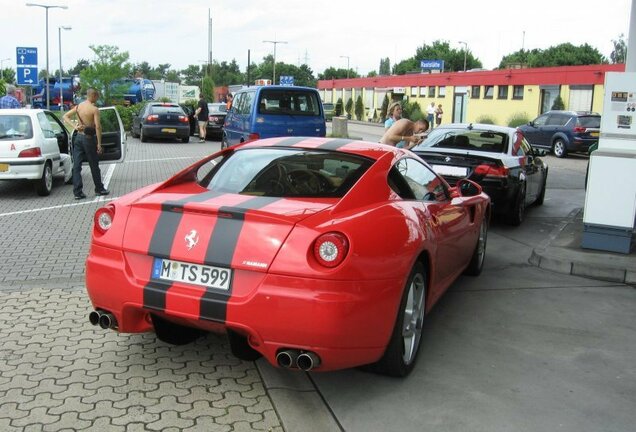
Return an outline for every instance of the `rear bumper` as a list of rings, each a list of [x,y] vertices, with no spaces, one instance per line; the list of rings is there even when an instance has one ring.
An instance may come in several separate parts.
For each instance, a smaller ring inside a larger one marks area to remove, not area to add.
[[[232,291],[226,301],[225,321],[213,320],[201,316],[201,311],[221,307],[217,297],[217,304],[204,306],[206,289],[178,283],[167,289],[165,309],[159,310],[144,306],[144,294],[149,281],[142,276],[150,274],[151,257],[127,253],[93,244],[87,261],[86,272],[87,291],[94,308],[109,311],[117,318],[119,332],[140,332],[153,331],[149,317],[154,311],[169,319],[173,318],[181,324],[213,331],[226,328],[245,335],[251,346],[262,354],[272,365],[277,366],[276,355],[280,350],[289,348],[312,351],[321,357],[320,371],[353,367],[377,361],[382,355],[392,332],[401,295],[403,280],[344,281],[317,279],[235,270]],[[149,269],[139,270],[147,265]]]
[[[184,138],[189,137],[190,133],[190,125],[143,125],[143,132],[144,136],[151,138]],[[174,129],[174,132],[170,131]]]
[[[42,158],[24,158],[0,160],[0,164],[9,165],[8,170],[4,171],[0,171],[0,180],[36,180],[41,178],[44,170],[45,158],[41,157]]]
[[[598,138],[588,139],[575,137],[569,144],[567,147],[568,151],[572,152],[581,153],[588,153],[590,147],[598,142]]]

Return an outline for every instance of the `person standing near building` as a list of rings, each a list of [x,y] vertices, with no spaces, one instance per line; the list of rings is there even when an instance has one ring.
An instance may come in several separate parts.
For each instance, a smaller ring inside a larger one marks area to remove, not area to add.
[[[402,118],[402,107],[400,102],[394,102],[389,105],[387,112],[388,117],[384,124],[385,130],[389,129],[394,122]]]
[[[435,114],[436,110],[434,102],[431,102],[431,103],[427,109],[427,118],[428,122],[431,127],[434,123],[435,119]]]
[[[0,109],[17,109],[21,108],[20,102],[16,99],[15,94],[16,88],[12,85],[6,85],[6,95],[0,98]]]
[[[423,134],[428,130],[429,126],[428,121],[423,119],[415,122],[407,119],[399,119],[387,130],[379,142],[383,144],[391,145],[400,148],[410,149],[420,143],[423,139]]]
[[[199,142],[205,142],[206,138],[206,134],[207,124],[209,117],[209,112],[207,103],[204,95],[202,91],[199,96],[199,101],[195,112],[195,116],[197,117],[199,129]]]
[[[72,172],[73,192],[76,200],[84,199],[86,196],[83,191],[83,185],[81,173],[82,163],[84,160],[88,162],[95,188],[95,194],[99,196],[107,195],[110,193],[104,186],[101,179],[101,174],[99,166],[99,156],[103,151],[101,144],[102,140],[102,130],[99,110],[95,105],[99,97],[99,92],[93,88],[89,88],[87,92],[87,99],[64,114],[63,121],[75,131],[73,142],[73,168]],[[76,116],[76,121],[71,118]]]
[[[435,111],[435,123],[436,127],[440,126],[442,119],[443,115],[443,111],[442,104],[439,104],[436,110]]]

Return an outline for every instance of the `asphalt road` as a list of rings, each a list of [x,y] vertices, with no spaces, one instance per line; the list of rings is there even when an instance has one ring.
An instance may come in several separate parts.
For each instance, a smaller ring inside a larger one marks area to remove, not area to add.
[[[413,374],[405,380],[390,379],[353,369],[333,373],[291,374],[293,378],[307,377],[320,406],[303,407],[293,395],[277,406],[275,389],[264,387],[260,376],[274,371],[267,364],[259,374],[254,364],[233,359],[223,338],[210,336],[185,347],[171,347],[156,341],[152,335],[119,335],[89,326],[85,317],[91,308],[82,286],[93,212],[106,202],[140,187],[163,180],[221,146],[218,142],[180,144],[163,142],[142,143],[130,137],[126,163],[103,167],[103,175],[112,194],[108,197],[93,197],[88,167],[83,170],[88,200],[79,203],[73,199],[72,187],[57,181],[50,197],[37,197],[29,184],[0,183],[0,231],[3,237],[0,258],[0,431],[44,430],[233,430],[300,431],[341,430],[352,431],[426,430],[455,431],[634,431],[636,398],[636,291],[631,287],[551,273],[527,264],[531,252],[570,212],[583,206],[586,157],[546,158],[550,168],[545,205],[528,209],[528,219],[517,229],[495,222],[490,229],[485,269],[480,278],[461,277],[427,317],[419,362]],[[383,129],[373,126],[349,124],[350,133],[377,142]],[[317,412],[326,413],[330,421],[314,423],[310,420]],[[301,422],[287,416],[292,408],[304,415]]]

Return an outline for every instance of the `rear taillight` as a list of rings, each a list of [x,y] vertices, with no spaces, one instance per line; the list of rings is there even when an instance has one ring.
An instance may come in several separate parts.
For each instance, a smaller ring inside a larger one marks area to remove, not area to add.
[[[493,165],[487,164],[481,164],[474,169],[474,173],[486,177],[491,177],[504,178],[508,177],[509,173],[509,168],[502,166]]]
[[[259,140],[260,136],[258,133],[250,133],[248,136],[247,141]]]
[[[99,233],[103,234],[111,228],[114,217],[115,211],[115,207],[111,204],[108,205],[97,210],[94,217],[94,222],[95,228]]]
[[[331,232],[322,235],[315,241],[313,249],[314,255],[319,264],[331,268],[338,266],[345,258],[349,249],[349,243],[347,239],[343,234],[335,232]]]
[[[573,128],[573,132],[576,133],[585,133],[587,128],[579,126],[577,126]]]
[[[186,116],[179,116],[179,121],[183,123],[188,123],[189,121],[188,117]]]
[[[26,149],[20,152],[18,156],[19,158],[34,157],[38,157],[42,156],[41,149],[40,147],[36,147],[32,148]]]
[[[158,121],[159,117],[158,115],[154,114],[152,115],[148,115],[146,119],[148,121]]]
[[[209,121],[211,122],[215,122],[215,123],[220,119],[217,116],[209,116]]]

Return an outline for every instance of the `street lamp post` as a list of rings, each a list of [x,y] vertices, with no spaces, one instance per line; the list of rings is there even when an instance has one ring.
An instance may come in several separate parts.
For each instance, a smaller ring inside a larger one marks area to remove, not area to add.
[[[47,5],[32,3],[26,3],[26,6],[30,6],[39,7],[45,8],[46,12],[46,95],[47,101],[46,103],[47,109],[50,109],[49,84],[49,54],[48,45],[49,47],[48,38],[49,33],[48,28],[48,15],[49,9],[53,8],[68,9],[68,6],[62,5]]]
[[[63,89],[62,82],[62,60],[61,37],[61,30],[70,30],[73,28],[69,26],[58,26],[59,49],[59,75],[60,97],[60,112],[64,111]]]
[[[466,67],[467,51],[467,42],[463,41],[458,41],[458,43],[463,44],[464,44],[464,64],[463,68],[464,72],[466,71]]]
[[[273,40],[274,41],[267,40],[262,41],[265,43],[271,43],[274,45],[273,58],[273,77],[272,84],[275,85],[276,83],[275,79],[276,73],[275,75],[276,61],[276,45],[280,43],[288,44],[287,43],[287,41],[283,41]]]
[[[347,79],[349,78],[350,64],[350,58],[349,56],[345,56],[341,55],[340,58],[346,58],[347,60]]]

